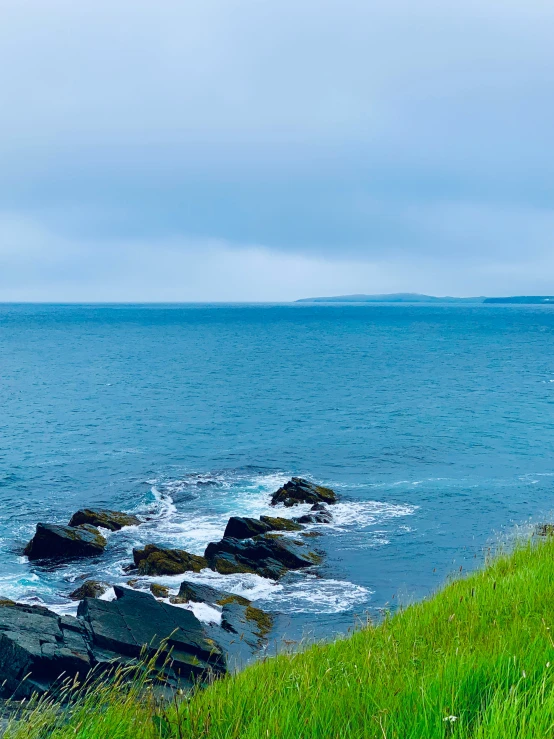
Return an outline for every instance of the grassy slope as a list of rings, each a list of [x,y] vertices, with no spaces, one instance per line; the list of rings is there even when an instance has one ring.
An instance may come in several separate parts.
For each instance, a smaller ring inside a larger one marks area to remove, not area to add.
[[[395,739],[432,739],[436,737],[517,738],[554,737],[554,606],[554,539],[535,546],[529,545],[494,561],[489,567],[464,579],[454,581],[433,598],[409,608],[375,628],[364,629],[349,638],[326,645],[315,646],[302,653],[269,659],[214,685],[174,709],[154,717],[155,710],[119,689],[96,694],[75,707],[73,718],[62,727],[33,728],[39,720],[48,723],[44,708],[23,725],[8,732],[9,739],[33,739],[38,736],[125,739],[160,737],[261,739],[267,737],[318,739],[333,737]]]

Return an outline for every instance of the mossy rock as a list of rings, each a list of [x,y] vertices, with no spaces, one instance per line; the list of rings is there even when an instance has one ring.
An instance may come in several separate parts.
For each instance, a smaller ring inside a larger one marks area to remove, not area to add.
[[[10,599],[4,598],[0,598],[0,607],[8,607],[17,606],[16,602]]]
[[[131,514],[127,514],[122,512],[104,509],[81,509],[74,514],[69,522],[69,526],[79,526],[85,524],[102,527],[112,531],[117,531],[124,527],[138,525],[141,523],[137,517]]]
[[[260,639],[264,639],[270,631],[273,625],[273,618],[267,613],[251,605],[246,606],[245,616],[247,620],[252,621],[256,623],[256,631]]]
[[[39,559],[54,558],[61,559],[96,555],[102,553],[107,543],[105,539],[96,528],[90,525],[83,525],[76,527],[64,526],[53,524],[37,523],[36,532],[33,538],[27,545],[24,552],[30,559]]]
[[[101,581],[87,580],[69,595],[69,599],[81,601],[85,598],[97,598],[105,593],[110,588],[109,584]]]
[[[298,531],[302,529],[302,526],[294,521],[293,520],[281,517],[260,516],[260,520],[264,523],[270,525],[273,531]]]
[[[248,607],[251,602],[247,599],[239,595],[234,594],[230,594],[216,601],[216,605],[224,606],[229,604],[234,603]]]
[[[312,483],[307,480],[297,477],[293,477],[290,481],[286,483],[273,494],[271,501],[271,505],[276,505],[281,503],[288,507],[304,503],[314,504],[320,502],[332,504],[336,502],[338,498],[336,494],[332,489]]]
[[[305,538],[315,538],[323,536],[322,532],[318,531],[305,531],[307,532],[303,532],[299,535]]]
[[[238,561],[233,555],[229,555],[225,553],[221,553],[212,560],[212,569],[213,569],[220,574],[241,574],[239,573],[260,574],[256,570]]]
[[[548,523],[543,523],[545,524],[540,524],[536,526],[535,533],[540,536],[554,536],[554,524]]]
[[[165,548],[150,544],[143,549],[134,549],[133,552],[134,561],[140,574],[153,576],[158,575],[170,575],[183,574],[188,571],[199,572],[208,566],[207,560],[203,557],[191,554],[183,550]]]
[[[150,590],[154,597],[163,599],[169,597],[169,588],[165,586],[155,583],[150,584]]]

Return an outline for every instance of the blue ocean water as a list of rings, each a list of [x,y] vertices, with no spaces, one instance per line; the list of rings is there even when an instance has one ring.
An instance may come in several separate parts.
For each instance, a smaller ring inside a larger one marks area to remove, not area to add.
[[[122,584],[130,577],[123,572],[133,546],[155,541],[201,553],[208,542],[220,538],[229,515],[269,513],[269,494],[292,475],[302,475],[334,487],[342,495],[332,526],[322,526],[315,545],[325,553],[324,564],[314,574],[292,574],[277,584],[252,575],[226,577],[207,572],[192,576],[251,597],[261,606],[279,614],[279,634],[296,638],[306,630],[319,637],[347,631],[360,617],[429,594],[452,572],[481,563],[486,546],[537,521],[554,520],[554,308],[539,306],[440,305],[292,305],[80,305],[2,305],[0,316],[0,596],[41,603],[69,613],[75,607],[66,597],[86,575]],[[144,525],[110,535],[107,551],[100,559],[48,568],[28,562],[21,552],[37,521],[64,522],[82,505],[99,505],[139,512],[149,519]],[[155,579],[177,588],[182,577]]]

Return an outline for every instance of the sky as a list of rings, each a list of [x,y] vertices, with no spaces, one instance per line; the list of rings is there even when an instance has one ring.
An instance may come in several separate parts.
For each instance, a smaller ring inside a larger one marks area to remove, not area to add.
[[[61,0],[1,0],[0,13],[0,301],[285,301],[309,296],[403,291],[456,295],[554,294],[554,3],[535,0],[466,0],[457,3],[431,0]]]

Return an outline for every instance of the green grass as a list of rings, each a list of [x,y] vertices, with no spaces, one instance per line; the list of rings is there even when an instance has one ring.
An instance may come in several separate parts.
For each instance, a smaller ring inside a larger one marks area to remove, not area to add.
[[[450,583],[435,596],[394,615],[378,626],[365,628],[340,641],[310,647],[302,652],[270,658],[162,710],[144,696],[144,688],[102,685],[73,700],[70,715],[59,716],[55,705],[37,708],[26,720],[8,730],[6,739],[43,737],[93,739],[136,739],[160,737],[225,739],[261,739],[265,737],[289,739],[343,738],[357,739],[431,739],[446,737],[481,739],[554,737],[554,539],[543,542],[521,546],[512,554],[498,557],[481,571]]]

